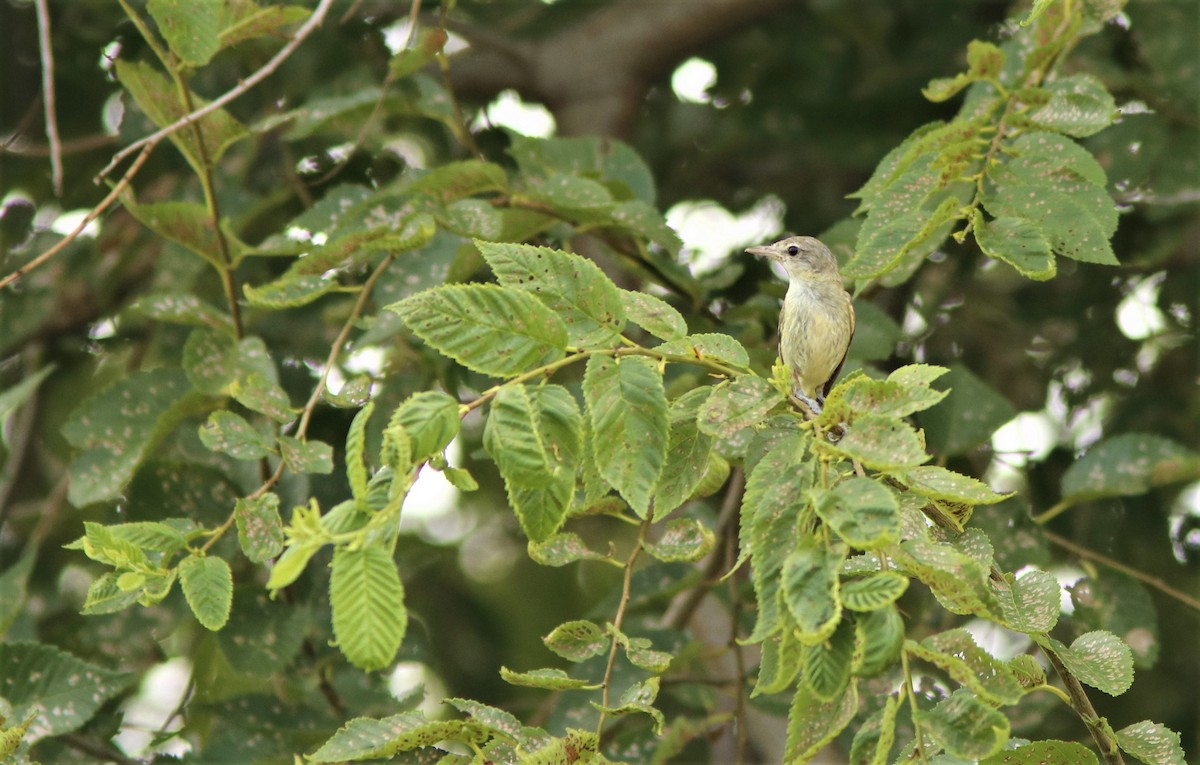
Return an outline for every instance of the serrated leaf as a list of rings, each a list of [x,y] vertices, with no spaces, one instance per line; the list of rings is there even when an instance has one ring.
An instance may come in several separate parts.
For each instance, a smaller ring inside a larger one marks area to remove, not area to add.
[[[896,717],[900,707],[899,696],[889,695],[884,702],[884,706],[867,718],[855,733],[849,753],[850,762],[866,765],[886,765],[889,761],[889,755],[895,740]]]
[[[1057,622],[1061,609],[1061,590],[1056,578],[1047,572],[1031,568],[1012,582],[990,582],[1000,610],[999,615],[1010,628],[1024,633],[1049,632]]]
[[[11,706],[11,720],[23,720],[31,711],[37,715],[26,731],[25,740],[32,743],[79,729],[108,701],[129,687],[137,678],[137,674],[116,672],[82,661],[70,654],[48,645],[25,642],[0,642],[0,694]]]
[[[237,589],[229,621],[218,634],[217,638],[225,658],[236,672],[263,678],[284,669],[299,652],[304,642],[306,629],[311,615],[306,609],[269,599],[267,595],[256,587],[252,590]]]
[[[609,648],[610,639],[603,629],[594,623],[586,620],[568,621],[558,626],[548,635],[543,638],[544,645],[558,655],[575,663],[599,655]]]
[[[238,378],[230,387],[230,394],[241,404],[251,410],[265,415],[282,424],[294,420],[295,412],[286,393],[276,381],[256,372],[252,372]]]
[[[713,436],[728,437],[742,429],[762,422],[769,411],[784,400],[783,395],[764,379],[754,374],[743,374],[729,382],[724,382],[715,387],[697,413],[697,421],[701,430]]]
[[[408,435],[412,462],[419,463],[444,450],[459,432],[461,422],[458,402],[448,394],[438,391],[423,391],[415,394],[400,404],[393,413],[389,421],[389,428],[395,425],[402,426]]]
[[[1040,227],[1025,218],[1013,217],[1001,217],[985,222],[981,211],[977,208],[973,211],[972,226],[976,240],[981,250],[987,256],[1007,263],[1027,278],[1038,281],[1048,280],[1055,276],[1057,269],[1050,242]]]
[[[354,718],[344,725],[312,754],[306,757],[308,762],[333,763],[352,761],[388,759],[400,753],[431,746],[448,739],[482,742],[488,735],[478,724],[461,721],[430,721],[420,712],[407,712],[380,719]]]
[[[278,436],[278,442],[281,456],[290,471],[299,474],[328,474],[333,472],[333,455],[331,446],[322,442],[313,440],[301,440],[286,436]]]
[[[703,481],[710,478],[713,438],[700,430],[697,420],[697,412],[709,395],[711,389],[699,388],[688,392],[671,403],[669,441],[664,468],[655,491],[654,504],[658,516],[663,517],[681,505],[698,491]]]
[[[936,387],[950,392],[940,405],[919,415],[918,421],[925,430],[930,447],[940,454],[949,455],[961,454],[988,440],[999,427],[1016,416],[1017,411],[1006,398],[963,365],[954,365],[946,375],[936,383]]]
[[[790,630],[780,630],[777,634],[761,643],[762,656],[760,662],[758,677],[750,696],[768,695],[782,692],[790,687],[795,677],[802,670],[802,652],[803,646]]]
[[[673,657],[670,653],[653,649],[651,641],[647,638],[637,637],[628,637],[609,625],[609,632],[615,634],[619,644],[625,652],[628,659],[634,666],[656,674],[662,674],[668,669]]]
[[[1056,133],[1032,131],[1021,134],[1011,145],[1012,159],[1006,164],[1006,168],[1021,176],[1049,178],[1067,171],[1101,189],[1107,186],[1107,173],[1091,153],[1072,140]]]
[[[652,495],[664,465],[669,441],[669,418],[662,377],[651,360],[639,357],[621,357],[593,356],[588,361],[583,382],[593,436],[593,458],[600,473],[643,519],[649,516]]]
[[[560,669],[540,669],[524,672],[515,672],[505,667],[501,667],[500,672],[502,679],[512,685],[558,691],[562,690],[591,689],[600,687],[585,680],[572,678]]]
[[[620,294],[621,302],[627,319],[661,340],[668,341],[679,339],[687,335],[687,325],[682,315],[668,303],[648,293],[631,291],[621,289]]]
[[[594,263],[580,256],[548,248],[527,245],[476,241],[476,245],[502,285],[531,292],[555,312],[567,327],[569,341],[572,346],[594,347],[614,342],[625,324],[624,305],[620,290]]]
[[[179,563],[179,576],[182,589],[189,606],[202,626],[213,631],[221,630],[228,619],[232,602],[233,587],[231,570],[226,562],[219,557],[190,555]]]
[[[532,198],[550,206],[554,210],[560,210],[568,214],[576,211],[602,209],[611,206],[614,201],[609,191],[602,184],[588,178],[564,173],[551,173],[544,177],[529,177],[527,192]]]
[[[285,25],[299,22],[311,16],[311,10],[297,5],[271,5],[263,7],[252,2],[244,3],[220,3],[219,28],[219,36],[222,49],[235,45],[240,42],[270,33]]]
[[[911,426],[899,419],[873,414],[869,414],[856,418],[836,444],[820,439],[816,445],[820,450],[860,461],[866,467],[885,472],[915,467],[929,460],[921,439]]]
[[[213,265],[221,264],[223,248],[232,249],[231,256],[235,258],[241,253],[236,239],[224,231],[218,232],[212,222],[212,217],[205,206],[194,202],[166,202],[146,204],[138,204],[131,193],[127,192],[122,197],[122,204],[138,221],[156,233],[183,246]],[[218,241],[218,237],[225,237],[224,245]]]
[[[923,466],[906,471],[902,478],[911,491],[922,496],[938,500],[976,505],[994,504],[1012,496],[1012,493],[998,494],[980,480],[937,466]]]
[[[715,536],[713,532],[693,518],[677,518],[669,521],[658,540],[645,542],[644,547],[647,553],[660,561],[669,562],[681,561],[692,562],[699,560],[711,551],[715,543]]]
[[[608,715],[616,717],[636,713],[648,714],[652,719],[651,732],[656,736],[661,735],[665,722],[665,717],[661,711],[652,706],[652,702],[657,696],[661,678],[653,677],[643,682],[633,684],[623,692],[617,706],[604,706],[593,702],[592,706]]]
[[[1087,453],[1068,468],[1062,479],[1063,497],[1078,500],[1112,496],[1124,496],[1142,494],[1157,486],[1194,479],[1200,475],[1200,454],[1195,453],[1166,438],[1157,435],[1130,433],[1107,439],[1091,447]]]
[[[789,553],[783,562],[781,577],[782,597],[792,617],[797,637],[805,644],[823,641],[833,634],[841,618],[842,606],[839,596],[838,572],[845,558],[845,552],[838,553],[810,542]]]
[[[951,754],[957,757],[972,759],[982,759],[993,755],[1001,749],[1009,738],[1010,723],[1002,713],[984,703],[968,690],[960,688],[930,710],[922,711],[916,716],[917,722]]]
[[[981,761],[979,765],[1065,765],[1097,765],[1098,761],[1094,753],[1080,744],[1062,741],[1038,741],[1000,752]]]
[[[206,100],[191,93],[188,105],[181,103],[178,92],[171,80],[148,64],[118,59],[115,68],[118,79],[133,96],[138,105],[158,127],[165,127],[183,117],[187,113],[208,105]],[[180,149],[197,174],[203,175],[211,164],[215,164],[230,145],[250,134],[225,109],[219,109],[192,123],[198,127],[177,130],[169,135],[170,140]],[[199,132],[200,142],[195,138]]]
[[[83,451],[72,462],[68,470],[71,480],[68,490],[68,500],[77,507],[117,498],[152,445],[173,421],[189,386],[184,372],[176,367],[137,371],[120,380],[111,387],[85,400],[72,414],[61,431],[71,445]]]
[[[1023,697],[1024,690],[1017,678],[1008,668],[1006,664],[993,657],[977,645],[970,633],[962,629],[952,629],[933,635],[918,644],[913,641],[906,641],[905,651],[944,670],[958,683],[968,688],[979,698],[987,703],[998,706],[1013,705]]]
[[[1055,254],[1083,262],[1104,265],[1120,265],[1108,240],[1112,233],[1098,216],[1107,216],[1112,205],[1111,200],[1086,206],[1068,194],[1046,185],[1016,182],[990,187],[983,200],[984,207],[996,218],[1013,218],[1026,219],[1037,226],[1049,241]]]
[[[904,377],[877,381],[863,376],[848,380],[833,389],[826,401],[826,408],[834,415],[848,408],[856,413],[867,413],[896,418],[905,417],[934,406],[945,397],[945,393],[930,387],[926,381],[906,384],[896,381]],[[840,420],[824,417],[821,422],[832,426]]]
[[[943,607],[956,614],[990,615],[998,609],[995,598],[988,585],[988,569],[977,560],[949,545],[933,542],[920,537],[904,541],[894,553],[894,559],[899,569],[921,581],[929,587]]]
[[[385,308],[398,313],[412,331],[430,346],[473,371],[497,377],[511,376],[562,358],[567,344],[567,330],[561,319],[537,299],[524,291],[492,285],[471,284],[443,286],[419,293]]]
[[[1117,635],[1131,648],[1137,668],[1150,668],[1156,664],[1161,647],[1157,610],[1146,586],[1131,576],[1101,568],[1091,576],[1081,579],[1068,588],[1074,608],[1072,618],[1077,630],[1105,629]]]
[[[282,551],[284,543],[283,525],[279,513],[279,497],[273,493],[269,492],[255,498],[239,498],[235,508],[235,515],[240,546],[247,558],[257,564],[278,556]]]
[[[316,274],[299,274],[290,271],[273,281],[257,286],[249,284],[243,285],[243,292],[248,303],[252,306],[277,310],[307,305],[334,289],[337,285],[336,275],[332,273]]]
[[[899,659],[904,639],[905,625],[895,604],[857,615],[855,619],[855,636],[856,640],[854,674],[861,677],[873,677],[881,674],[891,668]]]
[[[895,571],[880,571],[864,577],[843,580],[840,589],[840,597],[843,605],[850,610],[864,612],[877,610],[891,604],[907,590],[909,578]]]
[[[859,710],[857,682],[851,682],[836,700],[822,702],[807,686],[801,685],[797,690],[788,713],[785,761],[791,763],[806,763],[818,752],[837,737]]]
[[[1046,104],[1029,115],[1030,119],[1040,126],[1075,137],[1086,137],[1096,133],[1113,123],[1118,114],[1113,98],[1100,80],[1093,75],[1081,73],[1057,79],[1045,86],[1051,97]]]
[[[201,441],[209,450],[222,452],[238,460],[256,460],[267,456],[270,452],[270,445],[264,436],[242,417],[226,410],[212,412],[199,431]]]
[[[1185,765],[1186,757],[1181,745],[1180,735],[1174,731],[1161,724],[1146,720],[1125,727],[1115,732],[1118,745],[1122,750],[1140,760],[1147,765]]]
[[[404,602],[404,592],[394,561],[388,551],[380,547],[369,546],[358,549],[339,547],[334,552],[330,582],[330,599],[333,629],[339,649],[353,665],[365,671],[382,669],[390,665],[403,639],[407,625],[407,612]]]
[[[855,626],[848,620],[843,620],[828,639],[808,645],[804,645],[802,649],[803,675],[805,683],[817,698],[823,701],[831,701],[839,696],[850,682],[851,668],[855,645]]]
[[[816,505],[818,515],[829,524],[841,539],[851,546],[862,549],[870,549],[888,545],[900,539],[900,523],[899,506],[892,491],[877,481],[864,478],[853,477],[841,482]]]
[[[523,736],[523,727],[521,723],[515,716],[508,712],[474,700],[459,698],[447,698],[444,702],[465,713],[475,721],[494,731],[498,731],[516,740]]]
[[[700,360],[709,360],[719,362],[740,369],[749,369],[749,356],[744,346],[731,336],[720,333],[706,333],[687,336],[661,344],[655,350],[660,353],[680,357],[679,361]]]
[[[580,560],[608,560],[607,556],[588,549],[579,535],[572,532],[566,532],[553,535],[544,541],[536,542],[531,540],[527,547],[530,558],[540,565],[559,567]]]
[[[1063,663],[1079,680],[1112,696],[1122,695],[1133,683],[1133,660],[1131,650],[1118,637],[1107,631],[1097,630],[1080,635],[1068,648],[1053,638],[1034,636],[1040,644],[1054,651]]]

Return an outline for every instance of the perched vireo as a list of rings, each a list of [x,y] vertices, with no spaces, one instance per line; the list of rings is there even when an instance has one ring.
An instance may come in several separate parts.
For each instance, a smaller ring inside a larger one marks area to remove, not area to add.
[[[788,276],[789,286],[784,299],[779,321],[779,355],[792,376],[793,394],[818,414],[821,410],[825,399],[843,365],[855,328],[855,314],[850,295],[845,291],[835,258],[828,248],[815,238],[796,235],[768,245],[747,248],[748,253],[769,258],[782,264]]]

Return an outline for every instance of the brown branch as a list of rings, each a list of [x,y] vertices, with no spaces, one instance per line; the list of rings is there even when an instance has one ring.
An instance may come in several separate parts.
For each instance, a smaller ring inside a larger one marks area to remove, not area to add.
[[[1064,683],[1073,708],[1078,713],[1091,734],[1107,765],[1124,765],[1124,760],[1116,743],[1109,734],[1107,726],[1098,715],[1079,680],[1065,667],[1054,651],[1043,647],[1041,650]]]
[[[141,152],[120,180],[105,198],[86,215],[73,231],[53,246],[27,263],[0,279],[0,289],[14,282],[45,262],[73,242],[91,222],[97,218],[112,205],[126,188],[145,162],[157,144],[157,140],[143,144]]]
[[[1042,533],[1052,542],[1083,558],[1089,559],[1130,576],[1158,590],[1168,596],[1195,610],[1200,612],[1200,600],[1174,588],[1161,579],[1144,573],[1137,569],[1077,544],[1046,529],[1042,529]]]
[[[63,193],[62,149],[59,137],[56,110],[56,100],[54,84],[54,63],[51,42],[51,23],[46,0],[35,0],[42,74],[43,103],[45,118],[45,126],[48,143],[53,185],[56,196],[61,197]]]
[[[640,525],[638,537],[625,564],[621,598],[614,618],[612,639],[602,683],[601,708],[596,731],[598,743],[601,738],[606,715],[604,708],[609,706],[611,680],[619,645],[619,636],[627,607],[631,597],[632,578],[634,566],[644,547],[648,532],[653,522],[653,512]]]
[[[322,0],[309,18],[283,48],[262,67],[237,85],[205,106],[189,113],[167,126],[131,144],[115,154],[112,160],[97,175],[97,182],[113,170],[115,166],[128,156],[143,146],[157,142],[163,138],[217,110],[249,91],[253,87],[276,71],[282,64],[316,28],[320,26],[333,3],[333,0]]]

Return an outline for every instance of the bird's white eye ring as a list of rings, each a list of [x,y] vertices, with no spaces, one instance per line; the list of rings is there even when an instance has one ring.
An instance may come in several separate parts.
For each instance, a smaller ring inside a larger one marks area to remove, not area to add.
[[[798,254],[799,248],[795,245],[791,245],[793,246],[789,246],[787,250],[788,254],[794,256]]]

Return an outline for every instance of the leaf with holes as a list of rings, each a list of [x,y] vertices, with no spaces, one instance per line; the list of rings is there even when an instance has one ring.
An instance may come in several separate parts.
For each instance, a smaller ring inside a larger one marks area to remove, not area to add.
[[[626,318],[660,340],[669,341],[687,336],[687,325],[682,315],[668,303],[648,293],[620,290],[620,295]]]

